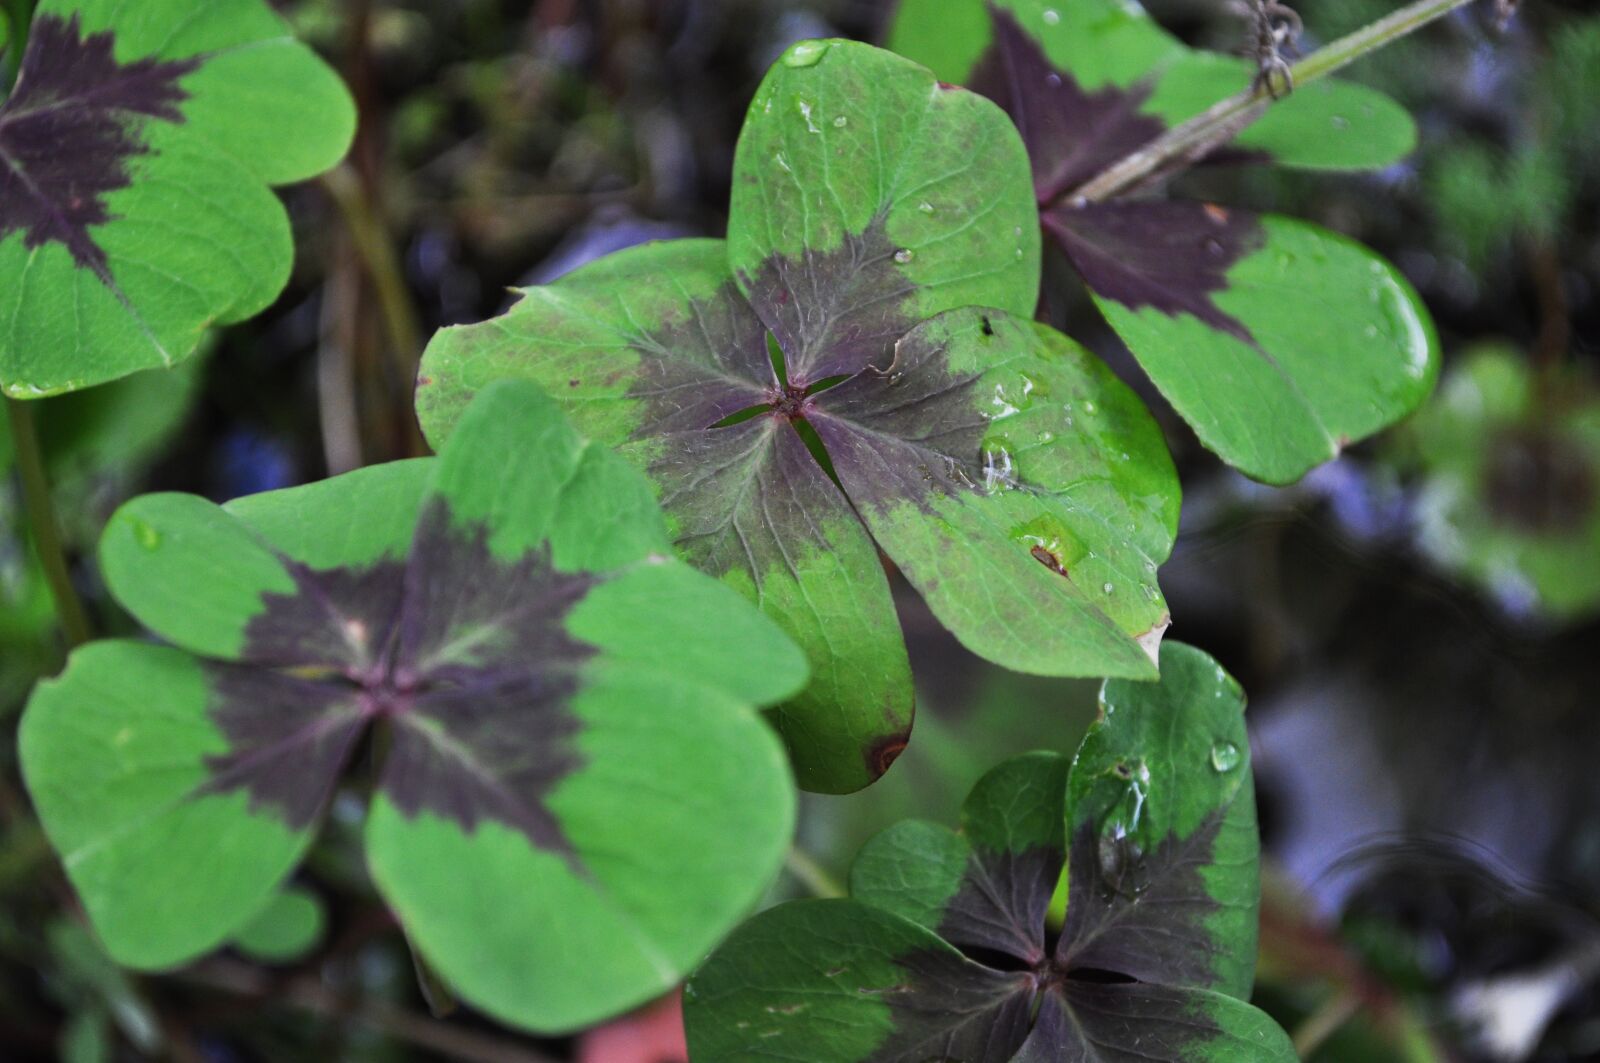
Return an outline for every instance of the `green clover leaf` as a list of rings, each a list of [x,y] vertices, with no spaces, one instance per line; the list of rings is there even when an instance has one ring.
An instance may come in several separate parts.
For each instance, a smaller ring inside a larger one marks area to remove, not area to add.
[[[1173,544],[1178,502],[1177,481],[1157,427],[1134,395],[1080,346],[1030,321],[1038,283],[1038,228],[1024,148],[1003,113],[979,96],[938,83],[928,70],[865,44],[807,40],[784,54],[755,94],[739,144],[727,242],[686,239],[616,253],[548,286],[532,289],[501,319],[440,333],[424,356],[416,406],[430,438],[445,439],[476,389],[505,375],[538,380],[585,430],[648,471],[681,556],[750,596],[794,637],[814,663],[811,687],[773,712],[804,788],[834,792],[857,789],[879,776],[904,746],[913,720],[909,665],[878,551],[882,550],[952,632],[973,650],[1012,669],[1047,675],[1155,676],[1154,649],[1169,620],[1154,574]]]
[[[685,995],[685,1017],[692,1056],[701,1061],[802,1058],[820,1063],[909,1063],[931,1059],[978,1062],[1130,1059],[1288,1063],[1296,1057],[1287,1037],[1266,1015],[1246,1003],[1254,975],[1259,850],[1242,692],[1214,661],[1188,646],[1166,644],[1160,684],[1110,680],[1101,693],[1101,714],[1071,763],[1054,753],[1034,753],[1003,763],[978,781],[964,806],[960,832],[914,820],[891,827],[864,846],[851,873],[851,899],[793,902],[765,911],[734,933],[693,977]],[[1065,924],[1054,943],[1046,935],[1047,906],[1065,867],[1068,890]]]
[[[331,167],[344,153],[354,131],[354,106],[340,80],[314,54],[293,39],[281,19],[261,0],[220,0],[200,5],[180,0],[43,0],[36,10],[16,86],[0,106],[0,340],[0,388],[13,397],[31,398],[100,384],[141,369],[173,366],[193,353],[206,327],[245,319],[268,305],[287,283],[293,252],[287,214],[268,187],[303,180]]]
[[[356,751],[369,746],[375,766],[365,842],[372,878],[429,964],[468,1000],[505,1022],[544,1031],[581,1027],[666,991],[758,898],[781,864],[795,805],[779,742],[751,708],[792,696],[806,678],[800,652],[738,594],[671,558],[662,520],[641,475],[575,432],[533,384],[509,382],[484,390],[438,458],[400,462],[217,506],[189,495],[148,495],[126,504],[109,523],[100,551],[107,582],[122,604],[171,646],[129,641],[97,642],[75,652],[64,675],[37,688],[21,724],[22,769],[37,810],[97,931],[116,960],[139,968],[171,967],[246,930],[302,856],[340,781],[361,768]]]

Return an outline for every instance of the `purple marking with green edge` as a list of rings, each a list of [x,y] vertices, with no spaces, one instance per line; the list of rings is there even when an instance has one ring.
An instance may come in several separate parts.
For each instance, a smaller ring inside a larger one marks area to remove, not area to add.
[[[1053,208],[1043,213],[1043,223],[1094,292],[1134,310],[1150,307],[1172,318],[1186,313],[1255,347],[1249,328],[1217,306],[1212,296],[1228,288],[1227,270],[1235,263],[1265,246],[1265,233],[1255,215],[1208,203],[1168,200],[1138,200]]]
[[[54,241],[67,248],[76,263],[109,284],[108,257],[90,233],[90,228],[114,220],[105,200],[109,194],[131,185],[130,160],[149,151],[139,134],[140,118],[182,123],[179,104],[188,98],[178,80],[199,67],[199,60],[163,61],[148,58],[120,65],[114,57],[115,36],[108,30],[83,36],[76,13],[67,20],[48,14],[34,19],[15,90],[0,106],[0,239],[20,230],[29,250]]]
[[[566,634],[563,621],[598,578],[555,571],[547,546],[508,563],[490,553],[484,528],[455,524],[445,503],[437,500],[423,510],[408,561],[383,562],[365,569],[312,570],[294,565],[296,593],[265,595],[264,610],[247,626],[242,665],[210,663],[214,698],[209,710],[231,747],[206,761],[214,776],[201,792],[246,791],[253,807],[271,809],[298,830],[318,816],[362,734],[382,723],[387,746],[378,787],[405,816],[433,813],[471,832],[479,822],[494,820],[521,832],[537,847],[575,858],[571,845],[546,803],[550,790],[584,763],[573,741],[582,727],[567,705],[579,687],[579,670],[596,650]]]
[[[1053,66],[1036,40],[1019,25],[1014,15],[990,5],[994,37],[991,45],[970,76],[969,87],[996,102],[1011,116],[1023,138],[1033,168],[1036,194],[1041,206],[1050,205],[1107,167],[1167,131],[1161,118],[1138,113],[1151,94],[1151,86],[1143,83],[1126,89],[1111,85],[1093,92],[1085,91],[1071,74]]]
[[[1126,198],[1094,204],[1072,202],[1071,193],[1096,175],[1167,131],[1162,118],[1139,113],[1152,92],[1149,84],[1085,91],[1071,74],[1052,65],[1039,44],[1009,12],[990,6],[995,40],[972,73],[971,88],[994,100],[1013,118],[1028,148],[1044,230],[1061,246],[1085,282],[1096,294],[1135,310],[1148,306],[1172,318],[1185,313],[1254,346],[1248,327],[1216,306],[1212,295],[1228,288],[1228,268],[1265,245],[1265,234],[1254,214],[1195,202]],[[1247,161],[1236,152],[1218,161]]]

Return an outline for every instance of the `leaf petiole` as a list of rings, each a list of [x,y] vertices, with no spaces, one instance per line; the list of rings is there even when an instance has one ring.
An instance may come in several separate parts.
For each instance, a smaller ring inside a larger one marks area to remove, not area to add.
[[[1224,99],[1129,154],[1063,198],[1068,203],[1103,202],[1161,175],[1173,166],[1193,161],[1233,138],[1275,102],[1269,86],[1262,81],[1233,96]],[[1302,87],[1329,75],[1360,58],[1473,1],[1469,0],[1417,0],[1410,4],[1304,57],[1290,67],[1291,84]]]
[[[53,504],[36,422],[32,409],[27,402],[6,398],[6,406],[25,509],[35,549],[55,603],[58,618],[69,649],[86,643],[92,635],[86,611],[72,582]]]

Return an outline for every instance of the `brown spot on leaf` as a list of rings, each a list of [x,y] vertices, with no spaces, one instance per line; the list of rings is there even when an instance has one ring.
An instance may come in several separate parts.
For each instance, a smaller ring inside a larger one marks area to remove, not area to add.
[[[867,751],[867,766],[875,779],[886,773],[907,747],[909,740],[909,730],[900,734],[885,736],[874,743]]]
[[[1030,551],[1033,557],[1052,571],[1062,576],[1067,576],[1068,572],[1059,558],[1052,552],[1041,545],[1034,545]]]

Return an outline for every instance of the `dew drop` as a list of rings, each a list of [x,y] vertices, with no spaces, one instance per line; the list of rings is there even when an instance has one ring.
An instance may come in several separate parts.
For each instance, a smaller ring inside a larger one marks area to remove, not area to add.
[[[1103,593],[1110,596],[1114,591],[1114,584],[1110,582],[1105,582],[1102,586]]]
[[[1123,794],[1111,808],[1099,828],[1096,849],[1102,887],[1111,895],[1140,893],[1148,884],[1148,869],[1143,848],[1138,839],[1142,816],[1150,794],[1151,772],[1143,761],[1119,761],[1108,771],[1125,786]]]
[[[1088,400],[1083,403],[1085,413],[1092,415],[1096,414],[1097,410],[1096,404],[1092,400]]]
[[[1378,330],[1376,325],[1369,324],[1364,329],[1364,335],[1369,339],[1377,338]]]
[[[1240,750],[1234,743],[1227,741],[1218,741],[1212,747],[1210,753],[1210,759],[1213,769],[1220,773],[1226,773],[1238,766],[1241,758]]]
[[[817,125],[813,118],[813,109],[809,101],[801,100],[798,103],[798,108],[805,122],[809,132],[813,134],[819,134],[823,131]]]
[[[837,128],[843,128],[848,125],[848,120],[846,116],[840,115],[833,120],[833,126]]]
[[[155,527],[142,520],[135,519],[131,522],[135,538],[139,545],[147,551],[153,551],[161,545],[161,534]]]
[[[1060,22],[1060,16],[1059,12],[1053,9],[1046,9],[1042,15],[1043,21],[1048,25],[1054,26]]]
[[[1024,258],[1024,250],[1018,247],[1015,251],[1015,259],[1020,260]]]
[[[1049,88],[1059,88],[1063,83],[1061,76],[1053,72],[1046,75],[1046,83]]]
[[[799,42],[789,49],[783,57],[783,64],[792,68],[803,68],[816,65],[831,47],[828,41],[813,40]]]
[[[788,163],[784,155],[781,153],[774,153],[773,160],[776,165],[786,173],[792,172],[791,168]]]
[[[983,491],[991,494],[1000,489],[1009,489],[1015,486],[1014,461],[1011,453],[1001,441],[986,443],[983,452]]]
[[[934,213],[935,208],[929,201],[921,201],[918,206],[918,210],[925,214],[930,214]]]
[[[909,263],[914,258],[914,253],[909,249],[900,249],[895,253],[893,257],[896,262],[902,264]]]

